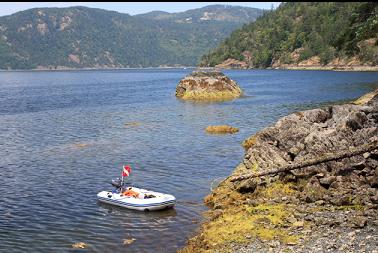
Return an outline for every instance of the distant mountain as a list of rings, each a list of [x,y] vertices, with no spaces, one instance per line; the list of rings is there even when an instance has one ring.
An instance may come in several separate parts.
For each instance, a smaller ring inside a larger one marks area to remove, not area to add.
[[[16,13],[12,15],[0,17],[0,69],[33,69],[96,68],[173,66],[178,65],[193,66],[199,63],[200,56],[206,53],[244,23],[253,21],[265,12],[262,10],[253,8],[218,5],[213,5],[180,13],[171,13],[156,11],[133,16],[113,11],[83,7],[57,8],[36,8]]]
[[[378,4],[374,2],[287,2],[280,5],[275,11],[267,12],[255,21],[236,30],[216,48],[202,57],[201,66],[233,66],[247,68],[258,68],[292,66],[327,66],[331,67],[359,65],[378,66]]]
[[[138,17],[142,17],[151,19],[157,21],[157,20],[162,21],[172,21],[179,24],[181,23],[194,24],[202,23],[206,21],[216,21],[236,23],[242,24],[251,22],[263,14],[263,10],[254,8],[250,8],[238,6],[222,5],[211,5],[198,9],[194,9],[179,13],[171,13],[160,11],[154,11],[144,14],[135,15]]]

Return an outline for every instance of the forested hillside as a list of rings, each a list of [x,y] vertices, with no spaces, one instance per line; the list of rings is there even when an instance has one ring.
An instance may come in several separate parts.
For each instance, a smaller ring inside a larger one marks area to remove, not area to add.
[[[287,65],[296,65],[300,66],[313,65],[333,65],[352,64],[378,65],[378,4],[373,2],[288,2],[280,5],[275,11],[267,12],[255,21],[236,30],[215,49],[203,56],[200,65],[205,66],[214,66],[225,63],[233,64],[237,67],[254,68],[281,67]]]
[[[265,11],[253,8],[214,5],[179,13],[153,12],[141,15],[132,16],[123,13],[83,7],[57,8],[37,8],[16,13],[8,16],[0,17],[0,69],[31,69],[98,68],[139,67],[170,66],[179,65],[192,66],[197,65],[201,56],[231,34],[232,31],[246,23],[253,21]]]

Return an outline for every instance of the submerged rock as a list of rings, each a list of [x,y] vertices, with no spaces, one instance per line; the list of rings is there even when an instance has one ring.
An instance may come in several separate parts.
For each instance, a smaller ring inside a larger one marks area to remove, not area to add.
[[[78,249],[83,249],[87,248],[88,245],[86,243],[82,242],[77,242],[71,245],[73,247],[71,248]]]
[[[236,133],[240,130],[237,128],[226,125],[219,125],[217,126],[209,126],[204,130],[208,133],[215,134],[225,134],[229,133],[230,134]]]
[[[238,84],[220,72],[194,72],[180,81],[176,88],[176,97],[186,100],[216,101],[228,100],[237,98],[242,95],[242,91]]]
[[[75,142],[74,147],[79,148],[84,148],[90,145],[86,143],[76,143]]]
[[[141,125],[141,122],[133,121],[135,122],[128,122],[124,124],[125,129],[126,128],[131,127],[137,127]]]
[[[123,245],[129,245],[133,243],[136,239],[135,238],[132,238],[128,239],[124,239],[123,241]]]

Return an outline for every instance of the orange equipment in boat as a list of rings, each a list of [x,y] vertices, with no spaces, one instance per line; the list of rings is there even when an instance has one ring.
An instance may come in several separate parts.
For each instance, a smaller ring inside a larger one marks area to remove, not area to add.
[[[131,187],[127,189],[127,190],[122,193],[122,196],[126,196],[131,197],[138,198],[140,193],[135,191],[131,190]]]

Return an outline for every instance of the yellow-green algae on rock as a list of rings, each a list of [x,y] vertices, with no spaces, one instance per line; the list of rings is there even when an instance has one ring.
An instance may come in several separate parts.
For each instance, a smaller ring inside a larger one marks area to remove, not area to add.
[[[362,105],[366,103],[367,103],[373,99],[373,98],[378,96],[378,89],[375,90],[366,94],[362,96],[356,100],[351,103],[358,105]]]
[[[206,213],[208,221],[203,224],[201,230],[198,235],[188,241],[188,245],[179,251],[180,253],[199,252],[233,252],[231,244],[242,244],[247,243],[255,238],[261,240],[277,240],[285,244],[297,244],[299,236],[291,233],[293,225],[288,219],[293,213],[294,208],[292,205],[283,203],[264,203],[261,201],[252,204],[247,196],[236,191],[229,190],[233,188],[229,181],[225,181],[208,196],[205,199],[205,203],[213,208]],[[259,188],[254,197],[260,197],[269,198],[273,196],[289,196],[294,194],[290,184],[275,183],[264,189]]]
[[[218,125],[216,126],[209,126],[204,130],[208,133],[215,134],[233,134],[238,132],[240,130],[237,128],[226,125]]]
[[[213,101],[231,100],[240,97],[243,93],[241,89],[237,83],[233,80],[226,76],[220,72],[209,72],[195,71],[183,79],[179,83],[176,88],[176,97],[186,100]]]

